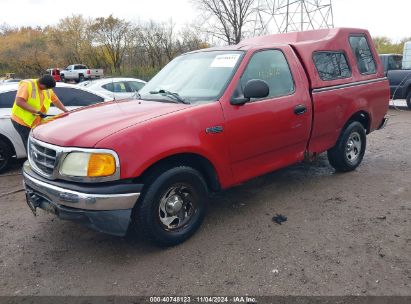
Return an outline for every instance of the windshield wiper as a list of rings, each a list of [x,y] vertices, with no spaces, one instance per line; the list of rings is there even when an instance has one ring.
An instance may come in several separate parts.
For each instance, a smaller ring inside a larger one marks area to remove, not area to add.
[[[172,98],[180,103],[187,104],[189,104],[189,102],[185,100],[177,93],[162,89],[157,90],[159,91],[151,91],[148,93],[153,94],[163,94],[167,96]]]

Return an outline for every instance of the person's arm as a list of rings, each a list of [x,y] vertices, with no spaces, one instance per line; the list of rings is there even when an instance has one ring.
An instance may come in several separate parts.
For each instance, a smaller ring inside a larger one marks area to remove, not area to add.
[[[53,90],[52,96],[51,98],[54,105],[62,111],[64,112],[68,112],[68,111],[63,104],[59,99],[55,93],[54,92]]]
[[[16,100],[16,102],[17,106],[18,106],[34,114],[39,114],[39,110],[38,112],[36,109],[29,105],[25,99],[21,97],[17,97]]]

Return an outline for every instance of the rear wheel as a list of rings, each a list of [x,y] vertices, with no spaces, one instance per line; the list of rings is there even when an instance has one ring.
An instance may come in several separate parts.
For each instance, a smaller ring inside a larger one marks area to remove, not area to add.
[[[354,170],[359,166],[362,161],[365,152],[366,146],[366,133],[364,128],[362,124],[356,121],[350,122],[341,134],[335,146],[327,152],[328,158],[331,165],[338,171],[342,172],[346,172]]]
[[[79,77],[78,82],[83,82],[85,80],[84,75],[80,74]]]
[[[181,243],[190,237],[200,226],[204,218],[207,207],[207,187],[203,178],[199,172],[191,167],[182,166],[172,168],[154,176],[151,183],[149,183],[140,200],[133,215],[134,225],[147,237],[159,245],[166,246],[171,246]]]
[[[8,143],[1,139],[0,140],[0,173],[5,171],[7,169],[10,164],[12,158],[12,154],[11,149]]]
[[[61,82],[67,83],[65,82],[67,82],[65,76],[63,75],[61,75]]]
[[[411,109],[411,91],[409,92],[408,93],[406,98],[406,102],[409,109]]]

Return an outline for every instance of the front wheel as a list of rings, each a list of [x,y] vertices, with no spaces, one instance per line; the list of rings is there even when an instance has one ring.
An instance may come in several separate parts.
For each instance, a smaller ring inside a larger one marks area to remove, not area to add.
[[[411,110],[411,91],[407,94],[406,98],[406,102],[409,109]]]
[[[135,224],[144,235],[159,245],[164,246],[171,246],[181,243],[190,237],[200,226],[204,218],[207,207],[207,186],[201,174],[196,170],[190,167],[182,166],[175,167],[156,175],[146,189],[136,207],[135,214],[133,214],[133,220]]]
[[[362,124],[356,121],[350,122],[341,134],[335,146],[327,152],[329,162],[336,170],[342,172],[346,172],[354,170],[359,166],[363,159],[366,147],[366,133],[364,128]]]

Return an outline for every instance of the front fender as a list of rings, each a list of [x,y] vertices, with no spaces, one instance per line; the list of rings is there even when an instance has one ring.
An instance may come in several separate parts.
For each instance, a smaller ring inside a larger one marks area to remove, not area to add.
[[[0,135],[5,137],[8,141],[10,141],[16,154],[16,156],[18,159],[27,157],[25,148],[22,140],[21,137],[15,129],[11,121],[9,116],[5,116],[0,118]]]
[[[97,148],[106,148],[115,150],[119,156],[121,168],[121,178],[137,178],[148,168],[163,159],[177,154],[188,153],[196,154],[209,160],[215,168],[222,188],[231,183],[232,179],[227,141],[224,131],[224,118],[219,102],[209,103],[188,108],[184,110],[168,114],[142,123],[120,131],[104,139],[97,144]],[[208,127],[221,127],[221,132],[205,132]]]

